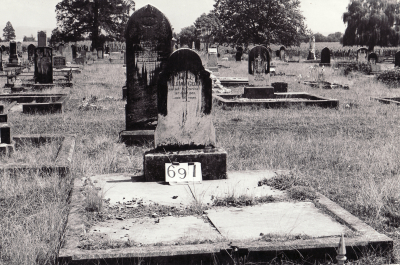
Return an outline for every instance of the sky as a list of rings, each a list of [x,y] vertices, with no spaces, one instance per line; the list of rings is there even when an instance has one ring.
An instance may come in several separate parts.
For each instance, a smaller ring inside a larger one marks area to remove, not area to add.
[[[50,37],[52,31],[56,26],[56,20],[55,5],[62,0],[1,0],[0,17],[0,37],[2,38],[2,30],[9,20],[16,31],[17,40],[22,40],[23,36],[30,36],[31,34],[36,37],[39,30],[45,30]],[[314,33],[318,32],[324,35],[337,32],[344,33],[345,25],[342,21],[342,16],[351,0],[300,0],[302,14],[306,19],[306,23],[309,29]],[[214,0],[135,0],[137,10],[149,3],[154,6],[164,13],[171,23],[176,33],[180,32],[181,28],[192,25],[201,14],[206,13],[213,9]]]

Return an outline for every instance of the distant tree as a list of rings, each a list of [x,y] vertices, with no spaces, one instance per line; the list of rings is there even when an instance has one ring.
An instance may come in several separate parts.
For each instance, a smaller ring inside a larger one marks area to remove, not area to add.
[[[131,0],[63,0],[56,5],[56,15],[58,26],[59,27],[52,32],[59,34],[54,38],[59,38],[65,41],[76,41],[83,38],[88,34],[90,35],[92,42],[92,47],[95,48],[102,45],[105,39],[124,41],[124,36],[125,26],[130,16],[130,11],[134,11],[135,7],[135,2]]]
[[[15,31],[11,23],[10,22],[9,20],[6,24],[5,28],[3,30],[3,36],[6,42],[7,41],[14,40],[16,38]]]
[[[181,31],[177,36],[181,45],[185,45],[185,44],[191,47],[192,43],[197,40],[196,29],[194,25],[187,27],[181,29]]]
[[[197,37],[203,34],[208,38],[207,42],[216,42],[221,43],[226,41],[226,37],[224,33],[222,23],[218,18],[217,16],[213,11],[208,14],[203,13],[202,15],[195,20],[194,25],[196,29],[196,31]]]
[[[214,11],[224,27],[224,34],[229,38],[229,42],[238,43],[245,43],[268,44],[272,43],[281,44],[287,46],[299,44],[306,31],[306,27],[304,23],[304,18],[301,13],[300,8],[300,0],[216,0],[214,7]]]
[[[375,45],[384,46],[396,46],[399,44],[400,36],[400,3],[397,1],[369,0],[352,0],[348,6],[347,11],[343,15],[343,22],[347,25],[343,39],[343,46],[362,45],[367,45],[371,51]]]
[[[315,33],[314,35],[315,39],[315,42],[326,42],[327,40],[327,38],[323,35],[319,33]]]
[[[31,36],[30,37],[24,36],[23,38],[23,42],[30,42],[35,41],[35,37],[31,34]]]

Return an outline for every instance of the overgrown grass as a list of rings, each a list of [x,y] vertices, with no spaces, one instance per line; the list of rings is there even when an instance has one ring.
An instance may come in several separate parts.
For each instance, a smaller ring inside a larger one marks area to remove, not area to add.
[[[369,97],[381,97],[398,96],[398,90],[392,89],[358,72],[344,76],[330,68],[326,68],[325,77],[327,81],[350,85],[350,90],[326,90],[309,87],[298,82],[308,78],[310,64],[298,64],[282,65],[277,63],[277,71],[295,75],[291,77],[285,76],[271,77],[271,82],[289,82],[289,91],[303,91],[329,98],[340,99],[339,109],[325,109],[316,107],[279,109],[235,108],[227,110],[217,106],[213,110],[218,145],[226,149],[228,156],[228,170],[279,169],[293,170],[302,174],[302,178],[311,187],[330,198],[380,231],[395,239],[395,255],[399,258],[399,235],[400,167],[398,162],[400,157],[400,130],[399,107],[371,101]],[[119,132],[125,129],[125,103],[122,99],[122,87],[125,83],[124,70],[121,65],[106,65],[94,64],[86,67],[82,74],[74,75],[74,87],[64,89],[71,97],[67,104],[64,114],[42,115],[30,115],[15,113],[8,115],[13,134],[34,134],[43,133],[68,134],[73,133],[78,135],[72,172],[73,177],[86,177],[98,174],[129,172],[142,169],[142,147],[129,147],[130,164],[118,161],[123,145],[118,142]],[[60,180],[56,177],[20,176],[16,178],[1,175],[0,200],[1,204],[0,237],[0,264],[54,264],[68,210],[67,200],[71,185],[68,180]],[[247,76],[247,62],[228,62],[222,62],[229,67],[220,69],[220,76]],[[102,110],[79,110],[82,99],[95,96],[99,99],[95,104],[102,106]],[[371,252],[367,257],[353,264],[385,264]],[[288,261],[280,264],[311,264],[304,261]]]

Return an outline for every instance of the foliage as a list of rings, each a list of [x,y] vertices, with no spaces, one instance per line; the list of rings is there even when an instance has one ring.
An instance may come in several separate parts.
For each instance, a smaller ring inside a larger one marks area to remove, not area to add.
[[[294,186],[288,190],[289,197],[295,200],[305,201],[306,200],[314,200],[318,197],[315,191],[312,187],[300,186]]]
[[[31,34],[31,36],[30,37],[24,36],[23,38],[23,42],[28,42],[35,41],[35,37]]]
[[[205,41],[209,42],[216,42],[221,43],[226,41],[226,39],[225,35],[223,31],[223,25],[214,12],[211,12],[208,14],[203,13],[200,17],[196,19],[194,25],[197,31],[197,36],[204,34],[206,38],[209,38]],[[202,32],[202,29],[206,31]],[[212,35],[212,39],[210,39],[211,37]]]
[[[372,72],[371,64],[367,62],[348,62],[344,63],[338,63],[336,66],[342,69],[343,74],[346,76],[353,72],[357,71],[368,75]]]
[[[191,25],[193,26],[186,27],[181,29],[181,31],[177,36],[181,45],[185,45],[185,44],[191,47],[192,43],[197,39],[195,26]]]
[[[354,0],[348,5],[347,10],[343,15],[343,21],[347,26],[343,39],[343,46],[362,45],[367,45],[371,51],[374,46],[397,46],[400,39],[400,27],[398,26],[400,22],[400,4],[396,1],[368,0]]]
[[[288,174],[280,174],[271,178],[266,178],[258,182],[258,186],[267,185],[279,190],[288,190],[292,188],[294,186],[300,185],[304,186],[308,185],[305,181],[296,175],[295,176],[291,170]]]
[[[377,76],[377,80],[393,88],[394,87],[400,87],[400,68],[396,67],[395,69],[388,70],[383,72]]]
[[[57,39],[61,39],[66,42],[73,41],[77,41],[89,34],[91,37],[92,43],[92,47],[95,48],[102,45],[105,40],[114,40],[123,41],[125,26],[129,18],[129,11],[133,9],[134,11],[135,3],[131,0],[111,0],[107,1],[97,0],[90,1],[86,0],[63,0],[56,5],[57,20],[58,26],[53,32],[55,36],[52,41]]]
[[[325,36],[322,34],[318,33],[314,34],[315,40],[315,42],[340,42],[341,39],[343,34],[340,32],[336,32],[334,33],[327,35],[329,36]]]
[[[5,28],[3,30],[3,36],[5,41],[15,40],[14,39],[16,38],[15,31],[10,21],[9,20],[6,24]]]
[[[243,0],[239,1],[235,0],[217,0],[214,6],[214,12],[222,23],[224,27],[224,33],[228,38],[230,43],[245,43],[266,44],[275,43],[287,46],[294,45],[298,45],[302,36],[305,35],[306,29],[304,22],[304,18],[300,11],[300,0]]]

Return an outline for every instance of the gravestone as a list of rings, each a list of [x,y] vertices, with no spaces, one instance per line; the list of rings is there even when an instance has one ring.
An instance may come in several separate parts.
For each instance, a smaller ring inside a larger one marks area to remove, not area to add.
[[[368,62],[370,62],[372,64],[376,64],[378,61],[378,55],[375,53],[370,53],[368,56]]]
[[[32,44],[31,43],[28,47],[28,60],[31,61],[32,61],[34,57],[35,49],[36,47]]]
[[[53,59],[53,64],[54,68],[58,69],[65,68],[66,64],[66,58],[63,56],[54,56]]]
[[[133,13],[128,22],[125,33],[126,47],[127,100],[126,109],[126,131],[147,130],[154,130],[156,126],[158,112],[157,111],[157,84],[160,73],[164,68],[171,51],[172,30],[169,22],[165,15],[156,8],[150,5],[146,5]]]
[[[2,57],[3,52],[0,46],[0,71],[3,71],[3,68]]]
[[[22,57],[22,43],[21,42],[17,42],[17,55],[21,55],[19,56]]]
[[[286,58],[285,53],[286,50],[284,46],[281,46],[279,52],[279,54],[280,60],[285,61]]]
[[[316,60],[315,51],[315,37],[313,36],[311,36],[309,42],[309,53],[307,59],[308,60]]]
[[[242,58],[243,52],[243,48],[241,47],[237,47],[237,51],[235,57],[236,61],[239,61],[240,62]]]
[[[62,42],[58,47],[58,51],[61,56],[65,55],[64,54],[64,45]]]
[[[110,54],[110,50],[109,46],[106,46],[105,49],[105,54]]]
[[[217,47],[210,47],[208,50],[208,60],[207,67],[210,71],[214,72],[218,72],[218,51]]]
[[[325,47],[326,48],[322,49],[321,54],[321,64],[330,64],[330,52],[329,48]]]
[[[103,48],[104,47],[98,47],[97,52],[97,58],[100,59],[104,59]]]
[[[46,32],[42,31],[39,31],[37,35],[38,35],[38,47],[46,47],[47,45]]]
[[[18,65],[19,61],[17,53],[17,49],[16,42],[12,41],[10,42],[9,59],[9,64],[14,65]]]
[[[366,48],[361,48],[357,50],[357,61],[360,62],[365,62],[367,61],[367,57],[368,51]]]
[[[34,65],[35,63],[35,83],[44,84],[52,84],[53,82],[53,74],[52,53],[52,48],[46,47],[36,47],[35,50]]]
[[[397,53],[396,51],[395,58],[395,67],[400,67],[400,51],[398,51]]]
[[[270,55],[267,48],[263,46],[255,46],[250,50],[248,60],[249,86],[270,86],[270,80],[269,76],[270,70]]]
[[[72,59],[75,60],[77,56],[77,47],[75,45],[71,45],[72,55]]]
[[[160,75],[158,86],[158,122],[155,134],[155,149],[144,153],[144,173],[146,181],[165,181],[166,163],[173,162],[175,166],[181,163],[200,163],[203,179],[215,179],[226,178],[226,153],[223,149],[215,147],[216,143],[215,130],[212,121],[212,82],[209,72],[204,69],[201,59],[196,52],[188,48],[184,48],[173,52],[169,58],[165,69]]]

